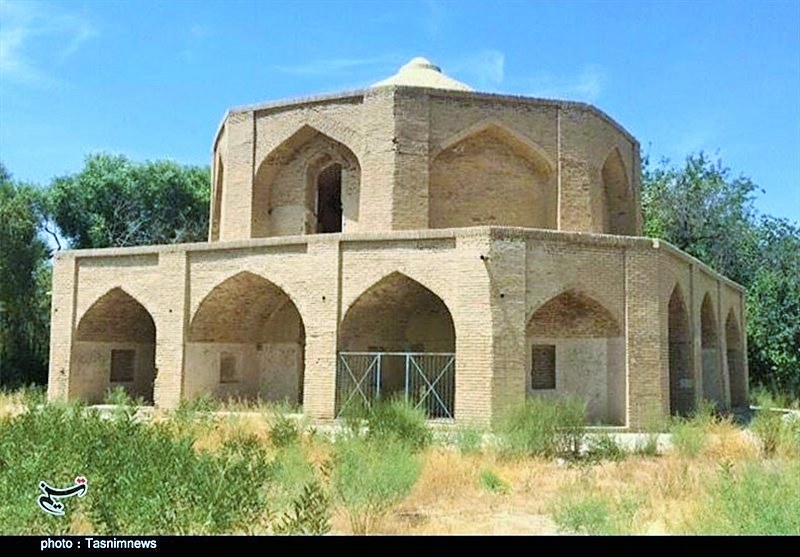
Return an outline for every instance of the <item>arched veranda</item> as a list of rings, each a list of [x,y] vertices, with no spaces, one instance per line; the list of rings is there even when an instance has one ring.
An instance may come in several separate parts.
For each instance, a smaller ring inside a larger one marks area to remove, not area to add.
[[[242,272],[220,283],[201,302],[191,322],[186,348],[185,397],[191,398],[207,394],[223,399],[230,398],[285,402],[301,405],[304,373],[305,328],[301,317],[294,303],[282,289],[264,277],[248,272]]]
[[[585,294],[570,289],[547,301],[533,313],[526,327],[526,354],[528,374],[527,388],[529,396],[548,396],[553,397],[574,396],[586,401],[587,416],[591,422],[624,425],[626,391],[624,339],[618,322],[603,305]]]
[[[90,403],[102,403],[109,390],[120,387],[131,397],[152,405],[154,396],[156,327],[152,316],[144,306],[121,288],[114,288],[102,296],[85,312],[78,325],[72,347],[69,397],[84,399]]]
[[[379,281],[359,296],[346,312],[339,329],[339,352],[336,391],[336,411],[339,416],[349,408],[394,396],[402,396],[425,410],[431,418],[453,418],[455,395],[455,331],[452,316],[441,298],[420,283],[403,274],[393,273]]]

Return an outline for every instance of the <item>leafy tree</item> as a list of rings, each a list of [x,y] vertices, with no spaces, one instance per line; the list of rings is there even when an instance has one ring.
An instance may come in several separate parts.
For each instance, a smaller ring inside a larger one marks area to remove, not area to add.
[[[748,177],[733,177],[730,170],[702,153],[688,156],[682,169],[673,167],[665,160],[652,169],[646,159],[643,169],[642,198],[645,233],[668,241],[746,287],[748,299],[748,346],[751,381],[778,391],[787,391],[800,398],[800,228],[786,220],[763,216],[759,221],[752,203],[754,193],[759,189]]]
[[[208,168],[181,165],[170,161],[136,163],[123,156],[100,153],[88,156],[81,171],[73,175],[55,179],[51,185],[49,203],[51,217],[72,248],[112,247],[204,241],[207,236],[210,187]]]
[[[673,168],[665,159],[657,168],[651,168],[648,160],[644,162],[642,200],[645,231],[646,235],[665,239],[680,249],[696,257],[737,282],[745,285],[755,265],[756,228],[753,224],[756,214],[752,202],[758,187],[747,177],[732,177],[729,169],[723,166],[720,160],[712,161],[704,152],[686,157],[684,168]]]
[[[46,376],[49,336],[49,308],[50,268],[47,262],[47,247],[38,235],[43,197],[42,192],[33,186],[14,182],[4,165],[0,164],[0,384],[18,384],[32,381],[43,382]]]

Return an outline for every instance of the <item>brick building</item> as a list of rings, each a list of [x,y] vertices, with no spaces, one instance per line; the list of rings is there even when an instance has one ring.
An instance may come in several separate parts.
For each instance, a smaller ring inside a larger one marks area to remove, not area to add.
[[[332,419],[354,402],[396,395],[408,397],[435,418],[485,421],[528,396],[580,396],[593,422],[637,428],[653,414],[685,414],[703,397],[725,407],[744,405],[748,395],[743,289],[690,256],[659,240],[642,237],[639,143],[607,115],[587,104],[473,92],[424,59],[413,59],[391,78],[359,91],[231,109],[226,115],[213,141],[211,222],[208,243],[61,252],[54,265],[49,398],[100,401],[110,387],[120,386],[160,407],[174,407],[180,399],[206,394],[296,402],[313,418]]]

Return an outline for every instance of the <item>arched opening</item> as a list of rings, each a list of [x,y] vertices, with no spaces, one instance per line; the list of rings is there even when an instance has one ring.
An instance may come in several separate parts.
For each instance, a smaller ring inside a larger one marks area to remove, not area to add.
[[[185,397],[192,398],[206,393],[221,399],[236,398],[249,400],[280,401],[301,405],[304,367],[305,328],[299,312],[287,293],[263,277],[247,272],[242,272],[217,285],[200,303],[190,324],[186,348]]]
[[[340,363],[337,375],[337,413],[341,412],[351,399],[369,404],[375,399],[396,396],[404,396],[426,410],[431,417],[453,417],[455,390],[455,331],[452,316],[441,298],[420,283],[400,273],[394,273],[379,281],[359,296],[347,311],[340,326],[338,343],[340,355]]]
[[[617,321],[605,307],[594,299],[573,290],[568,290],[549,300],[533,313],[526,326],[528,394],[532,396],[578,396],[587,402],[587,418],[593,422],[622,425],[625,421],[625,401],[626,391],[624,338]]]
[[[634,198],[629,186],[629,182],[626,169],[619,150],[614,148],[606,159],[602,168],[602,175],[604,206],[604,223],[603,230],[609,234],[626,235],[636,235],[636,224]]]
[[[224,173],[224,166],[221,160],[217,160],[217,173],[214,190],[213,207],[213,211],[211,223],[211,241],[218,241],[220,238],[222,206]]]
[[[748,403],[747,396],[747,386],[744,369],[744,359],[743,355],[741,334],[737,319],[733,309],[731,309],[726,320],[726,347],[727,365],[729,373],[730,385],[731,405],[736,408],[740,408],[747,407]]]
[[[341,165],[334,163],[326,167],[317,175],[316,182],[316,233],[331,233],[342,232],[342,201],[341,197],[342,169]]]
[[[429,228],[462,227],[484,225],[497,225],[552,229],[556,228],[557,189],[548,164],[536,150],[513,133],[498,126],[493,125],[483,128],[445,148],[434,158],[430,172],[429,203]]]
[[[253,237],[282,236],[347,231],[356,227],[359,219],[360,185],[360,167],[357,157],[350,148],[310,126],[304,126],[273,150],[259,165],[254,179],[251,223]]]
[[[691,344],[688,314],[680,286],[676,285],[669,300],[668,309],[668,339],[669,361],[670,397],[670,414],[677,416],[688,416],[693,411],[695,403],[695,396],[694,375],[692,367]]]
[[[109,390],[121,387],[133,398],[152,404],[154,395],[156,327],[153,318],[144,306],[120,288],[114,288],[102,296],[88,309],[79,322],[72,347],[70,379],[70,398],[79,398],[91,403],[102,403]]]
[[[704,398],[715,403],[719,409],[725,408],[726,403],[724,393],[724,386],[718,352],[718,335],[717,322],[713,305],[710,295],[706,294],[701,305],[701,340],[702,356],[703,390]]]

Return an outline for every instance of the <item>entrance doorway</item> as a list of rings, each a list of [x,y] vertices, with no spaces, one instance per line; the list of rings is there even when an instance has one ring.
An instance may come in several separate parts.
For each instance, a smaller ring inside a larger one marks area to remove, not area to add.
[[[322,170],[317,177],[317,198],[316,202],[317,224],[316,233],[331,233],[342,232],[342,204],[341,197],[342,167],[338,164],[331,164]]]

